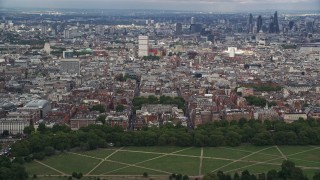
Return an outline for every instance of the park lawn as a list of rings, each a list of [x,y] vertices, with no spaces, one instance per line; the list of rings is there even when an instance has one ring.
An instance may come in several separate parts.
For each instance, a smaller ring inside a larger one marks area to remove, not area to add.
[[[206,174],[211,172],[216,169],[225,165],[233,161],[221,160],[208,159],[204,158],[202,162],[202,174]]]
[[[43,160],[42,162],[65,173],[70,174],[72,174],[72,172],[80,172],[84,174],[88,172],[100,162],[99,160],[91,158],[68,153],[62,153],[57,155],[49,157]]]
[[[320,162],[320,149],[318,148],[319,149],[314,149],[306,152],[298,153],[300,154],[290,155],[287,157],[291,158],[296,158],[301,160],[305,160],[314,161]]]
[[[278,146],[278,147],[283,153],[284,154],[287,156],[289,156],[293,155],[297,153],[300,153],[306,151],[308,152],[310,150],[315,149],[315,147],[307,146]]]
[[[89,156],[94,156],[92,157],[100,158],[104,159],[105,158],[111,154],[116,150],[113,149],[96,149],[98,150],[84,151],[75,152],[77,153]]]
[[[274,160],[278,158],[281,158],[281,156],[275,156],[267,154],[262,154],[256,153],[258,154],[254,154],[247,157],[241,160],[249,161],[253,161],[262,162]]]
[[[138,162],[146,161],[146,160],[154,158],[154,157],[163,156],[163,155],[149,153],[127,152],[120,152],[120,151],[114,154],[110,157],[107,159],[112,160],[118,162],[126,163],[131,164],[140,163]]]
[[[252,174],[259,174],[263,173],[267,174],[267,172],[273,169],[278,170],[276,171],[280,170],[280,166],[265,164],[258,164],[254,165],[246,167],[241,168],[235,171],[230,171],[231,174],[232,172],[232,174],[236,172],[240,173],[245,170],[247,170]]]
[[[106,174],[111,171],[121,168],[128,166],[126,165],[115,162],[106,161],[104,162],[93,171],[89,174],[94,175],[99,175]]]
[[[60,173],[53,170],[34,161],[33,161],[29,163],[25,163],[24,166],[25,167],[27,172],[31,178],[34,174],[39,175],[60,175]]]
[[[171,153],[181,150],[186,148],[181,147],[169,146],[158,146],[142,147],[134,146],[131,146],[123,148],[123,150],[141,151],[145,152],[149,152],[164,153]]]
[[[280,167],[281,165],[285,159],[284,158],[280,158],[278,159],[273,160],[269,161],[265,161],[268,163],[278,164]],[[290,159],[289,158],[289,160],[290,160]],[[294,162],[294,161],[293,160],[293,162]]]
[[[129,166],[131,167],[125,167],[127,168],[120,169],[116,171],[108,173],[108,174],[119,175],[124,175],[122,174],[129,175],[140,175],[142,176],[144,172],[147,172],[149,176],[150,175],[166,175],[167,173],[156,171],[148,169],[137,167]]]
[[[244,162],[234,162],[230,164],[228,163],[225,165],[218,168],[213,171],[216,172],[220,170],[224,172],[232,172],[239,171],[243,168],[247,168],[247,166],[250,167],[250,166],[255,164],[256,163]]]
[[[203,149],[203,156],[208,157],[222,158],[226,158],[226,160],[234,160],[239,159],[252,153],[249,152],[233,150],[235,149],[224,148],[210,147],[206,147],[204,148]]]
[[[175,154],[187,155],[194,156],[200,156],[201,154],[201,148],[197,147],[192,147],[192,148],[181,151],[182,152],[174,153]]]
[[[304,166],[311,167],[315,167],[319,168],[320,166],[320,161],[311,161],[307,160],[293,159],[290,158],[288,159],[294,162],[296,166]]]
[[[165,171],[173,173],[191,175],[198,175],[199,171],[199,165],[200,163],[199,158],[187,157],[176,156],[172,155],[168,155],[154,160],[139,164],[139,166],[143,166],[146,167]]]
[[[68,177],[70,176],[43,176],[39,177],[38,175],[37,180],[68,180]],[[95,178],[93,177],[82,177],[81,180],[92,180]],[[31,177],[28,179],[32,179]]]
[[[282,155],[276,147],[277,146],[274,146],[268,149],[266,149],[258,153],[259,154],[265,154],[270,155],[276,157],[282,157]]]
[[[38,175],[37,180],[68,180],[68,177],[60,176],[39,176]],[[33,179],[32,176],[28,175],[31,177],[28,179]]]
[[[247,151],[251,153],[255,152],[260,150],[269,148],[271,146],[256,146],[249,144],[245,144],[237,147],[230,147],[233,149],[241,151]]]

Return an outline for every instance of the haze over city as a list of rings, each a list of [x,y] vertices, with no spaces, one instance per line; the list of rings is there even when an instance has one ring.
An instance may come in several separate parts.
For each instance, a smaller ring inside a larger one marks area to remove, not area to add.
[[[320,1],[316,0],[263,0],[265,1],[257,0],[89,0],[91,1],[83,0],[0,0],[0,7],[7,8],[75,8],[88,9],[86,8],[96,9],[148,9],[171,10],[205,11],[220,12],[234,12],[251,10],[252,11],[257,11],[274,9],[283,10],[320,10]]]

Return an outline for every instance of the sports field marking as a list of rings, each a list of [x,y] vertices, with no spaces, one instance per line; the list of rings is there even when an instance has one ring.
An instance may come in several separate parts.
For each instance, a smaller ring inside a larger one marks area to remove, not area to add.
[[[240,162],[239,161],[253,155],[265,150],[272,148],[273,146],[269,147],[268,147],[254,152],[239,159],[233,161],[227,164],[216,169],[210,172],[214,172],[220,169],[228,166],[236,162]]]
[[[203,155],[203,146],[201,149],[200,161],[199,168],[199,175],[203,174],[202,173],[202,171],[201,173],[202,169]]]
[[[169,153],[166,153],[162,155],[149,159],[139,162],[132,164],[128,164],[127,166],[113,170],[106,173],[107,174],[123,169],[128,167],[143,163],[157,159],[161,158],[165,156],[172,155],[173,153],[173,156],[175,152],[176,153],[192,148],[193,147],[188,147],[190,148],[187,148],[177,151]],[[168,172],[169,174],[171,173],[169,172]]]
[[[285,154],[281,151],[277,145],[275,146],[276,148],[285,160],[287,160],[287,158]]]
[[[55,171],[61,174],[62,175],[67,175],[67,174],[53,167],[41,162],[37,160],[33,160],[36,162],[42,165]]]

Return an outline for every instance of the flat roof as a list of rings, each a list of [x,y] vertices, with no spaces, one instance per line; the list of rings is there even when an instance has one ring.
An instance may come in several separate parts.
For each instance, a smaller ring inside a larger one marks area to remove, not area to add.
[[[48,102],[49,104],[49,101],[41,99],[39,100],[33,100],[25,105],[25,107],[36,107],[43,108]]]

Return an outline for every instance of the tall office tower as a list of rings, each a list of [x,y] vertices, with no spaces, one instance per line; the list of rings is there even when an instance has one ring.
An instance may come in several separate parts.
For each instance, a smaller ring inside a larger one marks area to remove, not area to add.
[[[191,24],[195,24],[195,18],[193,17],[191,17]]]
[[[200,32],[204,29],[202,29],[202,24],[191,24],[190,27],[190,32],[193,33],[202,33]]]
[[[139,45],[138,56],[141,57],[148,56],[149,54],[149,40],[148,36],[139,36],[138,39],[138,47]]]
[[[250,12],[248,23],[248,32],[251,33],[253,32],[253,16]]]
[[[293,21],[289,21],[289,28],[291,31],[294,25],[294,22]]]
[[[104,35],[105,31],[105,29],[103,25],[97,25],[95,30],[96,34],[103,35]]]
[[[306,23],[306,31],[307,33],[311,33],[312,35],[313,31],[313,22],[310,18],[310,20],[307,20]]]
[[[76,74],[80,75],[80,60],[78,59],[62,59],[60,62],[60,68],[61,72],[64,72],[70,74]]]
[[[263,24],[262,21],[262,17],[260,14],[257,19],[257,33],[259,33],[262,29]]]
[[[176,35],[181,35],[182,33],[182,24],[180,23],[176,23],[175,30]]]
[[[274,14],[273,22],[274,26],[273,30],[275,34],[276,33],[279,33],[280,32],[279,28],[279,24],[278,19],[277,10]]]
[[[64,32],[64,38],[69,39],[70,37],[70,31],[67,29],[65,29]]]
[[[46,34],[47,32],[47,26],[46,25],[42,25],[41,28],[41,34]]]
[[[267,31],[270,33],[274,33],[275,31],[274,19],[272,15],[270,18],[269,28],[268,26],[269,30]]]

